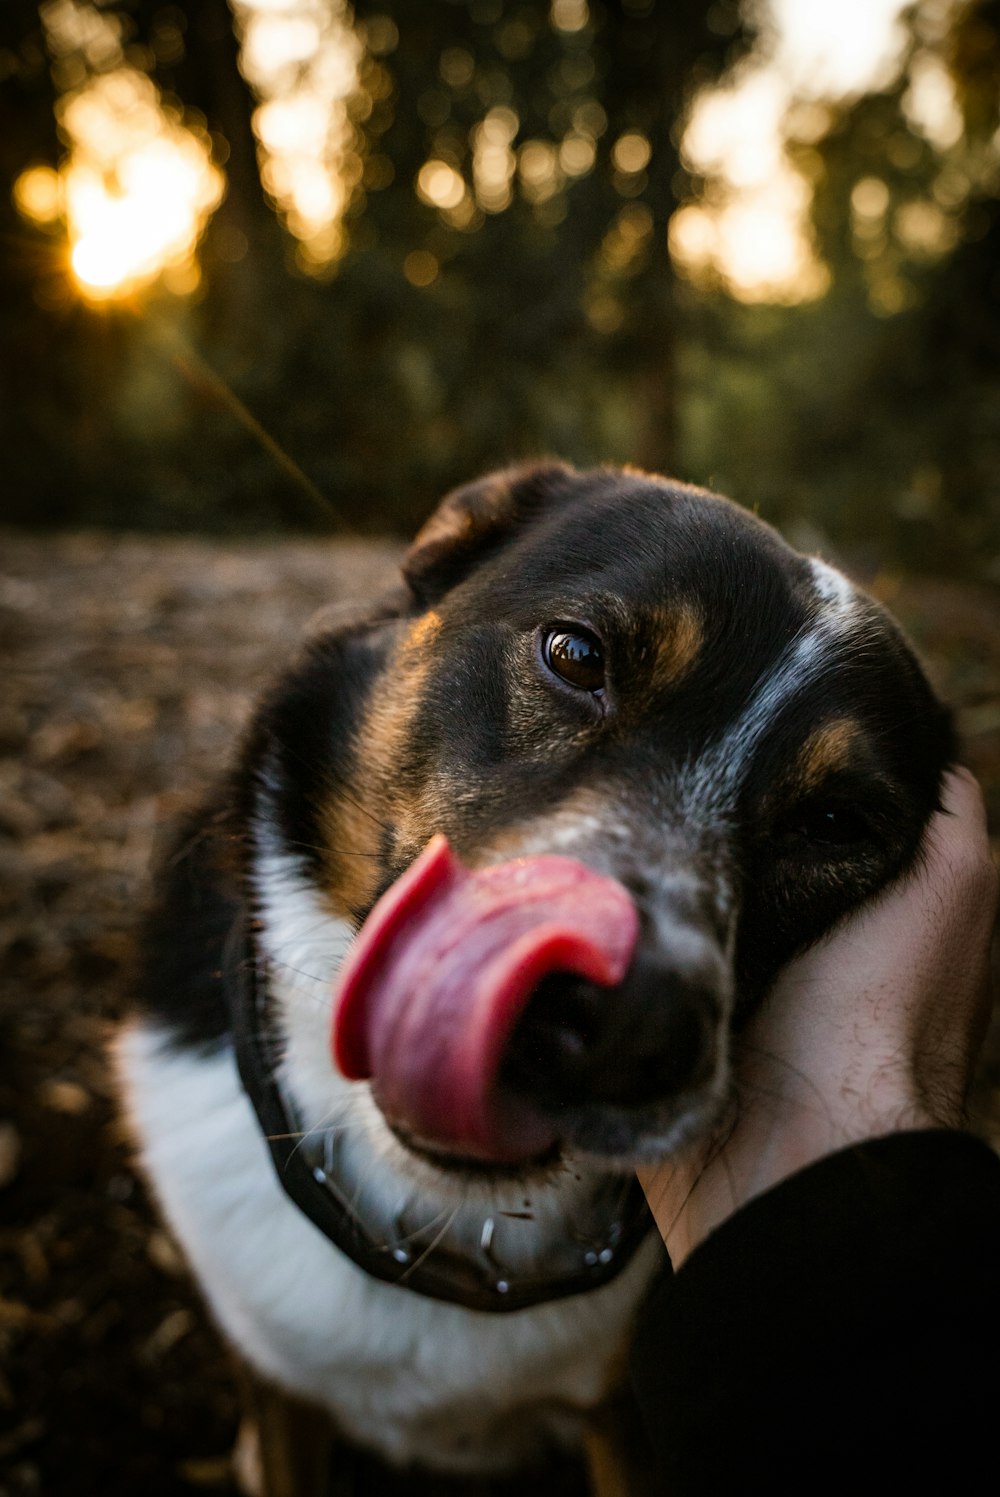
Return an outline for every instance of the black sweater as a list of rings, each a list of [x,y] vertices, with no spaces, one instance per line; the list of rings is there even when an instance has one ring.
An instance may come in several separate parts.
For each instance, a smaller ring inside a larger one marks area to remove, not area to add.
[[[1000,1159],[968,1134],[930,1131],[883,1137],[816,1163],[745,1206],[712,1234],[658,1290],[647,1307],[633,1352],[632,1373],[665,1494],[675,1497],[743,1492],[877,1492],[883,1497],[918,1490],[964,1493],[993,1490],[1000,1461]]]

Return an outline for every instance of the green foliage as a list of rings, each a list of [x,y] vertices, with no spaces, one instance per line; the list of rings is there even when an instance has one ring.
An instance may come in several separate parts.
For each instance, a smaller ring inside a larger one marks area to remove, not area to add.
[[[583,463],[628,459],[668,467],[674,438],[674,290],[665,243],[677,169],[676,126],[690,89],[723,66],[733,43],[708,27],[702,2],[594,4],[587,27],[560,31],[551,24],[548,0],[383,1],[356,6],[360,25],[373,13],[399,38],[389,54],[367,61],[355,121],[357,149],[368,170],[347,211],[347,251],[329,280],[303,274],[264,196],[252,158],[251,95],[237,74],[237,53],[223,0],[183,7],[186,46],[151,66],[157,85],[197,109],[228,144],[229,192],[203,243],[204,287],[192,306],[146,295],[138,310],[39,309],[22,279],[10,320],[59,347],[58,359],[31,358],[26,380],[0,419],[30,439],[16,474],[13,517],[23,520],[218,527],[316,523],[315,508],[272,464],[193,369],[208,365],[356,526],[411,526],[445,487],[488,465],[551,450]],[[594,166],[534,199],[516,190],[504,211],[476,212],[464,223],[417,196],[415,179],[428,159],[444,159],[471,178],[471,133],[498,105],[515,113],[515,145],[536,139],[553,152],[582,111],[593,122]],[[643,132],[651,149],[645,169],[623,175],[611,162],[614,142],[627,130]],[[161,5],[132,4],[133,41],[154,41]],[[405,266],[416,251],[436,270],[429,284],[414,284]],[[236,266],[226,252],[236,229],[250,249]]]
[[[680,459],[690,474],[717,483],[808,542],[844,548],[872,564],[971,572],[1000,582],[1000,155],[992,141],[1000,121],[1000,4],[977,0],[960,9],[952,29],[931,41],[925,33],[927,6],[910,12],[911,46],[908,63],[895,86],[842,107],[821,140],[799,151],[816,186],[813,214],[819,249],[833,276],[830,290],[820,301],[796,308],[742,307],[721,296],[691,298],[681,380],[686,399]],[[914,58],[930,53],[949,66],[965,128],[952,145],[936,148],[913,129],[905,110]]]

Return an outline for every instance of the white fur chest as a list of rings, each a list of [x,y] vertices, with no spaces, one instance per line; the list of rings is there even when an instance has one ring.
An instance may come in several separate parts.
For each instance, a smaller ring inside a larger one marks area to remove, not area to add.
[[[572,1441],[579,1431],[579,1413],[599,1401],[613,1377],[636,1305],[658,1261],[658,1247],[648,1243],[618,1279],[599,1291],[512,1314],[493,1315],[464,1310],[371,1278],[329,1243],[286,1197],[273,1173],[271,1161],[228,1048],[207,1056],[170,1048],[160,1033],[136,1023],[120,1039],[118,1058],[129,1115],[160,1202],[194,1269],[218,1323],[239,1350],[265,1377],[328,1408],[344,1435],[376,1448],[389,1459],[466,1472],[502,1468],[529,1457],[541,1439]]]

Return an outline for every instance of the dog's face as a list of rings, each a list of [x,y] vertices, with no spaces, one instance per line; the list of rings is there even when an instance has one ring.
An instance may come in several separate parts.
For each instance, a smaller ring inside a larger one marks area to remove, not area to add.
[[[725,500],[645,475],[610,470],[584,474],[551,466],[498,474],[449,497],[412,546],[404,569],[414,602],[404,615],[320,650],[266,719],[272,818],[332,910],[357,924],[438,832],[472,870],[555,852],[621,883],[634,901],[640,930],[625,979],[612,990],[560,971],[544,977],[513,1024],[495,1082],[506,1107],[542,1115],[573,1152],[623,1160],[662,1155],[711,1122],[726,1088],[727,1036],[786,961],[907,866],[917,847],[951,749],[949,723],[892,620],[836,572],[791,550],[766,526]],[[390,1118],[402,1138],[409,1133],[406,1117]],[[336,730],[328,696],[340,700]]]

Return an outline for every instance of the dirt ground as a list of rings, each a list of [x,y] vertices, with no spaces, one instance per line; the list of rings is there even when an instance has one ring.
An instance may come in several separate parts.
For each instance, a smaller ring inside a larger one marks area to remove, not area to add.
[[[229,1491],[228,1457],[237,1415],[226,1355],[194,1292],[176,1248],[155,1218],[116,1119],[104,1046],[123,1005],[132,932],[145,895],[151,851],[179,809],[225,762],[257,688],[294,645],[309,618],[326,603],[369,595],[393,577],[392,546],[288,541],[241,544],[86,535],[47,539],[0,534],[0,637],[4,682],[0,696],[0,1497],[142,1494],[146,1497]],[[1000,829],[1000,594],[944,582],[879,576],[871,582],[918,640],[936,683],[957,708],[968,761],[985,783],[995,831]],[[977,1128],[1000,1144],[1000,1039],[991,1043],[977,1095]],[[536,1484],[549,1497],[581,1490],[578,1471]],[[365,1487],[381,1495],[419,1490],[382,1474]]]

